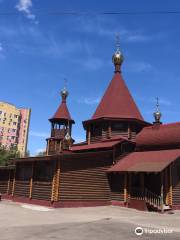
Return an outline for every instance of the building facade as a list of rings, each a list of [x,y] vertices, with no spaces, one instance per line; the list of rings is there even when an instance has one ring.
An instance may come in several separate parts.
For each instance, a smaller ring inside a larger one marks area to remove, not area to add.
[[[31,109],[19,108],[11,104],[4,102],[0,102],[0,144],[7,149],[9,149],[12,147],[16,146],[22,157],[25,156],[26,150],[27,152],[28,133],[29,129],[30,117]]]
[[[86,141],[75,144],[71,135],[74,122],[68,110],[66,99],[69,94],[65,88],[61,93],[62,101],[53,117],[49,119],[51,126],[50,136],[47,140],[46,156],[20,158],[14,160],[14,167],[0,168],[0,191],[3,195],[3,197],[17,201],[40,204],[57,207],[116,205],[147,210],[165,211],[166,210],[180,208],[180,122],[165,124],[161,124],[161,114],[158,103],[157,108],[154,114],[155,121],[152,123],[146,122],[140,112],[122,76],[121,69],[123,57],[119,49],[113,54],[113,61],[115,69],[113,77],[95,112],[90,119],[83,121],[83,126],[86,133]]]

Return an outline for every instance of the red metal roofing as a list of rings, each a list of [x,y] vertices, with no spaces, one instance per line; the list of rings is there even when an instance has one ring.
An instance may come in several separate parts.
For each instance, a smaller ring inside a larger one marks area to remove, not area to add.
[[[131,153],[118,162],[107,171],[109,172],[156,172],[160,172],[167,166],[172,162],[179,158],[180,158],[180,149],[174,149],[172,150],[151,151],[139,152],[135,152]]]
[[[114,76],[107,89],[103,97],[94,114],[92,118],[93,119],[101,118],[106,117],[115,118],[138,119],[143,121],[143,118],[131,95],[123,79],[122,78],[121,73],[117,72]]]
[[[82,145],[76,146],[72,146],[71,150],[74,151],[79,151],[88,150],[102,148],[110,148],[123,141],[125,140],[123,139],[119,140],[113,141],[106,141],[97,143]]]
[[[56,120],[59,119],[67,120],[72,121],[72,118],[71,117],[65,101],[62,101],[62,102],[54,115],[51,119],[51,120],[56,119]]]
[[[143,129],[136,137],[136,144],[138,149],[144,149],[142,148],[149,149],[154,147],[163,146],[171,147],[175,146],[179,147],[180,145],[180,122],[177,122],[177,123],[157,125],[155,125],[148,127],[143,128]]]

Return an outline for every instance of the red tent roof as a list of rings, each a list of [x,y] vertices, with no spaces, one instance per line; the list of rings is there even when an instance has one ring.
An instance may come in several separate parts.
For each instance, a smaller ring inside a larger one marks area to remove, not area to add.
[[[172,162],[180,158],[180,149],[174,149],[172,150],[151,151],[139,152],[133,152],[126,156],[113,166],[112,167],[108,169],[108,172],[155,172],[160,172],[165,168]]]
[[[62,103],[61,103],[53,117],[49,120],[51,121],[62,120],[66,120],[74,122],[74,120],[72,120],[71,116],[67,107],[66,102],[62,101]]]
[[[170,147],[179,147],[180,145],[180,122],[176,122],[178,123],[164,124],[156,124],[149,127],[145,127],[136,137],[136,145],[138,149],[151,149],[157,147],[163,146]]]
[[[105,117],[116,118],[137,119],[143,121],[143,118],[131,95],[122,77],[120,72],[116,72],[105,93],[93,116],[92,119],[102,118]]]

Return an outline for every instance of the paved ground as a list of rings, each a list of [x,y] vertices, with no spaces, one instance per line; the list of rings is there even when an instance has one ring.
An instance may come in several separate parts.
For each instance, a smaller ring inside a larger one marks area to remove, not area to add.
[[[106,207],[80,208],[51,209],[29,205],[18,204],[7,201],[2,201],[0,204],[0,239],[5,240],[52,240],[90,240],[111,240],[152,239],[171,239],[180,239],[180,211],[175,211],[174,214],[162,214],[138,211],[131,209],[110,206]],[[134,231],[136,227],[142,227],[144,232],[141,236],[137,236]],[[171,231],[171,233],[144,233],[147,231]]]

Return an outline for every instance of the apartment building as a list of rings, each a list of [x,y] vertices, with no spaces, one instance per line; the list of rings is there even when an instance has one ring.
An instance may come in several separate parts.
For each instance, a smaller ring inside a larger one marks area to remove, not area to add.
[[[9,149],[14,146],[17,146],[17,149],[22,157],[25,156],[27,149],[28,136],[30,117],[31,109],[22,108],[18,108],[15,106],[11,104],[4,102],[0,102],[0,144],[3,146],[7,149]]]

